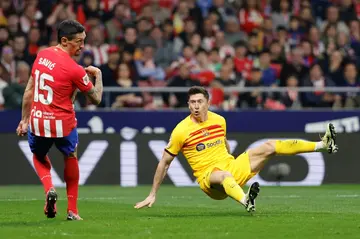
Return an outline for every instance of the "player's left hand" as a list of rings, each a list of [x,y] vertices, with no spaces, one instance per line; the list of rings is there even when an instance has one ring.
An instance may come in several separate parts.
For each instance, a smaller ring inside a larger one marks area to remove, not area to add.
[[[27,134],[28,126],[28,121],[24,121],[22,119],[19,123],[18,128],[17,126],[16,132],[18,136],[23,136]]]
[[[97,74],[102,71],[98,68],[93,66],[89,66],[85,68],[86,73],[92,76],[96,76],[96,74]]]
[[[136,203],[136,206],[135,204],[134,208],[139,209],[140,209],[147,206],[147,207],[151,207],[155,202],[156,198],[155,196],[149,195],[146,199],[140,202]]]

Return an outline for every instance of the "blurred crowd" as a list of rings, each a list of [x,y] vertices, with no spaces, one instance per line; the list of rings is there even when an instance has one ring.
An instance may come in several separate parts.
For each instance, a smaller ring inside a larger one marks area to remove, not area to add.
[[[189,87],[195,85],[202,85],[210,88],[212,107],[225,109],[244,108],[270,109],[277,110],[321,107],[352,108],[360,106],[359,92],[330,93],[323,90],[324,86],[359,87],[358,70],[360,63],[360,1],[350,0],[292,0],[89,0],[0,0],[0,104],[2,108],[20,108],[22,95],[37,53],[43,48],[56,45],[56,25],[64,19],[75,19],[85,26],[87,34],[86,44],[81,56],[75,59],[81,66],[96,65],[102,70],[104,85],[126,89],[122,92],[105,93],[102,106],[117,109],[126,107],[151,109],[187,107],[187,93],[173,93],[125,92],[128,87],[146,87],[164,86]],[[226,86],[255,87],[309,86],[315,91],[303,93],[293,88],[285,92],[272,93],[256,91],[243,93],[235,92],[230,93],[223,90]],[[76,101],[76,108],[95,109],[80,93]]]

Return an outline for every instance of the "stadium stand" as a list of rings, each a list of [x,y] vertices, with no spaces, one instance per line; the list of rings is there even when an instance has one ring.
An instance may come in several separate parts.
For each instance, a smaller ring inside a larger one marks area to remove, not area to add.
[[[76,19],[85,26],[88,35],[83,53],[76,61],[83,66],[94,65],[101,68],[106,90],[102,106],[113,109],[132,108],[156,109],[186,107],[185,89],[174,92],[174,88],[202,85],[211,88],[213,107],[223,109],[249,108],[278,110],[322,107],[343,108],[355,108],[360,106],[358,70],[360,63],[360,2],[350,0],[334,1],[282,0],[151,0],[57,0],[2,0],[0,11],[0,107],[6,109],[20,109],[22,94],[37,52],[46,47],[56,45],[56,25],[64,19]],[[77,109],[95,109],[85,98],[79,95],[76,102]],[[331,87],[331,92],[325,87]]]

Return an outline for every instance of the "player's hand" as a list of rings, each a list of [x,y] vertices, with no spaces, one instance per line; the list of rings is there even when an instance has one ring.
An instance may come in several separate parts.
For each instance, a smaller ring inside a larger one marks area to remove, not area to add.
[[[140,209],[147,206],[147,207],[151,207],[155,202],[156,198],[155,196],[149,195],[146,199],[140,202],[136,203],[136,206],[135,204],[134,208],[139,209]]]
[[[23,121],[22,119],[19,123],[19,124],[16,130],[18,136],[23,136],[27,134],[28,126],[28,121]]]
[[[98,68],[93,66],[89,66],[85,68],[85,70],[87,73],[88,74],[92,76],[96,76],[97,74],[101,72],[102,71]]]

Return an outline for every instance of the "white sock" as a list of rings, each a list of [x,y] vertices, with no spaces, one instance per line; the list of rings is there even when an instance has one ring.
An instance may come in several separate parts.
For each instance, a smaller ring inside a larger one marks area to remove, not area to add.
[[[323,141],[320,141],[316,143],[315,147],[315,151],[316,151],[326,148],[326,146]]]
[[[245,206],[246,206],[247,196],[246,194],[240,201],[241,204]]]

